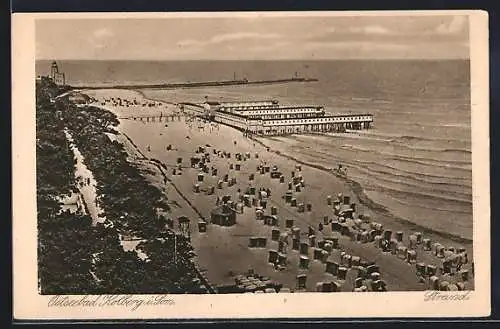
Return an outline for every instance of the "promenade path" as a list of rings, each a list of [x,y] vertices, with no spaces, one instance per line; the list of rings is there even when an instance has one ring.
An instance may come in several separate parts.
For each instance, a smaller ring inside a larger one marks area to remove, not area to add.
[[[82,196],[86,206],[86,210],[92,219],[92,225],[96,225],[98,223],[103,223],[106,219],[102,210],[97,201],[97,192],[96,190],[97,182],[94,177],[92,172],[88,169],[84,162],[84,158],[80,151],[76,146],[73,138],[69,132],[65,129],[65,134],[70,144],[70,146],[74,154],[76,160],[75,169],[75,175],[77,182],[78,188]]]
[[[97,225],[97,223],[106,223],[106,218],[103,211],[100,206],[97,199],[97,182],[94,177],[92,171],[88,169],[84,162],[84,157],[76,146],[74,140],[69,132],[65,131],[66,136],[69,142],[76,159],[75,174],[79,191],[85,203],[85,211],[92,217],[92,225]],[[148,256],[135,248],[140,242],[140,240],[132,241],[122,240],[121,234],[119,234],[120,242],[125,251],[135,251],[140,259],[144,259]]]

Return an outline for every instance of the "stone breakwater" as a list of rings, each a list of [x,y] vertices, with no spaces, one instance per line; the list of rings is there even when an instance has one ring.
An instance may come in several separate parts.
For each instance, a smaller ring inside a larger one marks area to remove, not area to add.
[[[304,83],[307,82],[315,82],[319,80],[312,78],[285,78],[281,79],[260,80],[250,81],[244,79],[240,80],[231,80],[213,81],[201,82],[179,83],[149,84],[114,85],[76,86],[71,88],[94,90],[105,89],[126,89],[130,90],[143,89],[180,89],[189,88],[233,86],[238,85],[261,85],[285,83],[300,82]]]

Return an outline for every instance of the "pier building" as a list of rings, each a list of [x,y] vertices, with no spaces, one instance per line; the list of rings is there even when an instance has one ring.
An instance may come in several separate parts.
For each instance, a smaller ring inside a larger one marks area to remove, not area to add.
[[[270,101],[226,102],[218,102],[206,101],[203,105],[204,110],[203,114],[206,118],[238,129],[246,133],[260,135],[274,135],[307,133],[324,132],[344,132],[347,130],[354,130],[369,129],[373,122],[373,114],[328,114],[322,106],[295,106],[281,105],[277,100],[268,100]]]
[[[279,108],[279,101],[275,100],[244,101],[238,102],[224,102],[210,101],[206,100],[203,106],[205,109],[205,115],[210,118],[214,120],[215,112],[222,112],[239,114],[243,112]]]

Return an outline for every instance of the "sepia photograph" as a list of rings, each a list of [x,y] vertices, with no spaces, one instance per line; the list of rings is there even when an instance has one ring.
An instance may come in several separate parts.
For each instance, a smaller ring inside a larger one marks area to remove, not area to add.
[[[271,298],[286,308],[287,298],[295,300],[291,309],[274,313],[278,316],[303,315],[309,307],[337,316],[339,303],[374,298],[379,305],[367,303],[365,308],[378,308],[393,295],[401,297],[396,309],[414,312],[419,302],[439,313],[440,303],[451,312],[469,308],[472,301],[478,306],[489,305],[489,191],[487,66],[481,65],[487,51],[487,15],[459,12],[301,13],[246,13],[82,15],[61,14],[31,15],[29,28],[18,23],[19,30],[33,38],[29,46],[13,47],[14,51],[32,50],[31,63],[25,64],[28,89],[15,94],[30,100],[22,113],[32,132],[24,135],[28,162],[23,168],[26,189],[34,201],[14,197],[14,230],[22,230],[24,218],[16,218],[16,210],[33,205],[30,226],[36,246],[29,242],[36,296],[46,308],[60,312],[88,307],[120,307],[134,311],[149,306],[173,307],[185,298],[212,305],[219,298],[242,297],[234,303],[252,303],[250,315],[273,310],[273,303],[258,302]],[[14,261],[29,262],[16,252],[24,246],[15,242]],[[412,303],[397,293],[418,292]],[[359,316],[384,313],[358,308]]]

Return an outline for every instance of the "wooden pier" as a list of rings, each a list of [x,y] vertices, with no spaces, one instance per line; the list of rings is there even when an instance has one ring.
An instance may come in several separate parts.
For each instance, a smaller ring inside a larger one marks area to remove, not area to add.
[[[210,108],[210,106],[192,103],[179,103],[179,112],[175,113],[151,115],[132,115],[119,117],[119,119],[125,119],[139,121],[147,123],[181,121],[182,117],[197,117],[205,120],[222,124],[238,129],[246,134],[268,136],[295,134],[328,133],[341,133],[350,130],[359,130],[370,129],[373,124],[373,114],[339,114],[335,115],[326,113],[322,107],[314,106],[278,107],[274,104],[270,106],[252,106],[248,105],[237,107],[227,107],[226,103],[224,108]]]
[[[172,114],[150,115],[135,115],[117,117],[119,118],[117,119],[130,120],[146,122],[166,122],[181,121],[181,118],[185,116],[185,114],[184,114],[178,113],[180,114]]]
[[[268,105],[262,105],[262,102],[254,102],[259,105],[253,105],[249,102],[228,105],[228,103],[207,102],[203,105],[195,104],[185,104],[184,110],[202,118],[229,126],[249,134],[271,136],[275,135],[319,133],[334,132],[340,133],[349,130],[357,130],[370,129],[373,124],[373,115],[368,113],[358,114],[327,114],[322,106],[279,106],[275,103]]]

